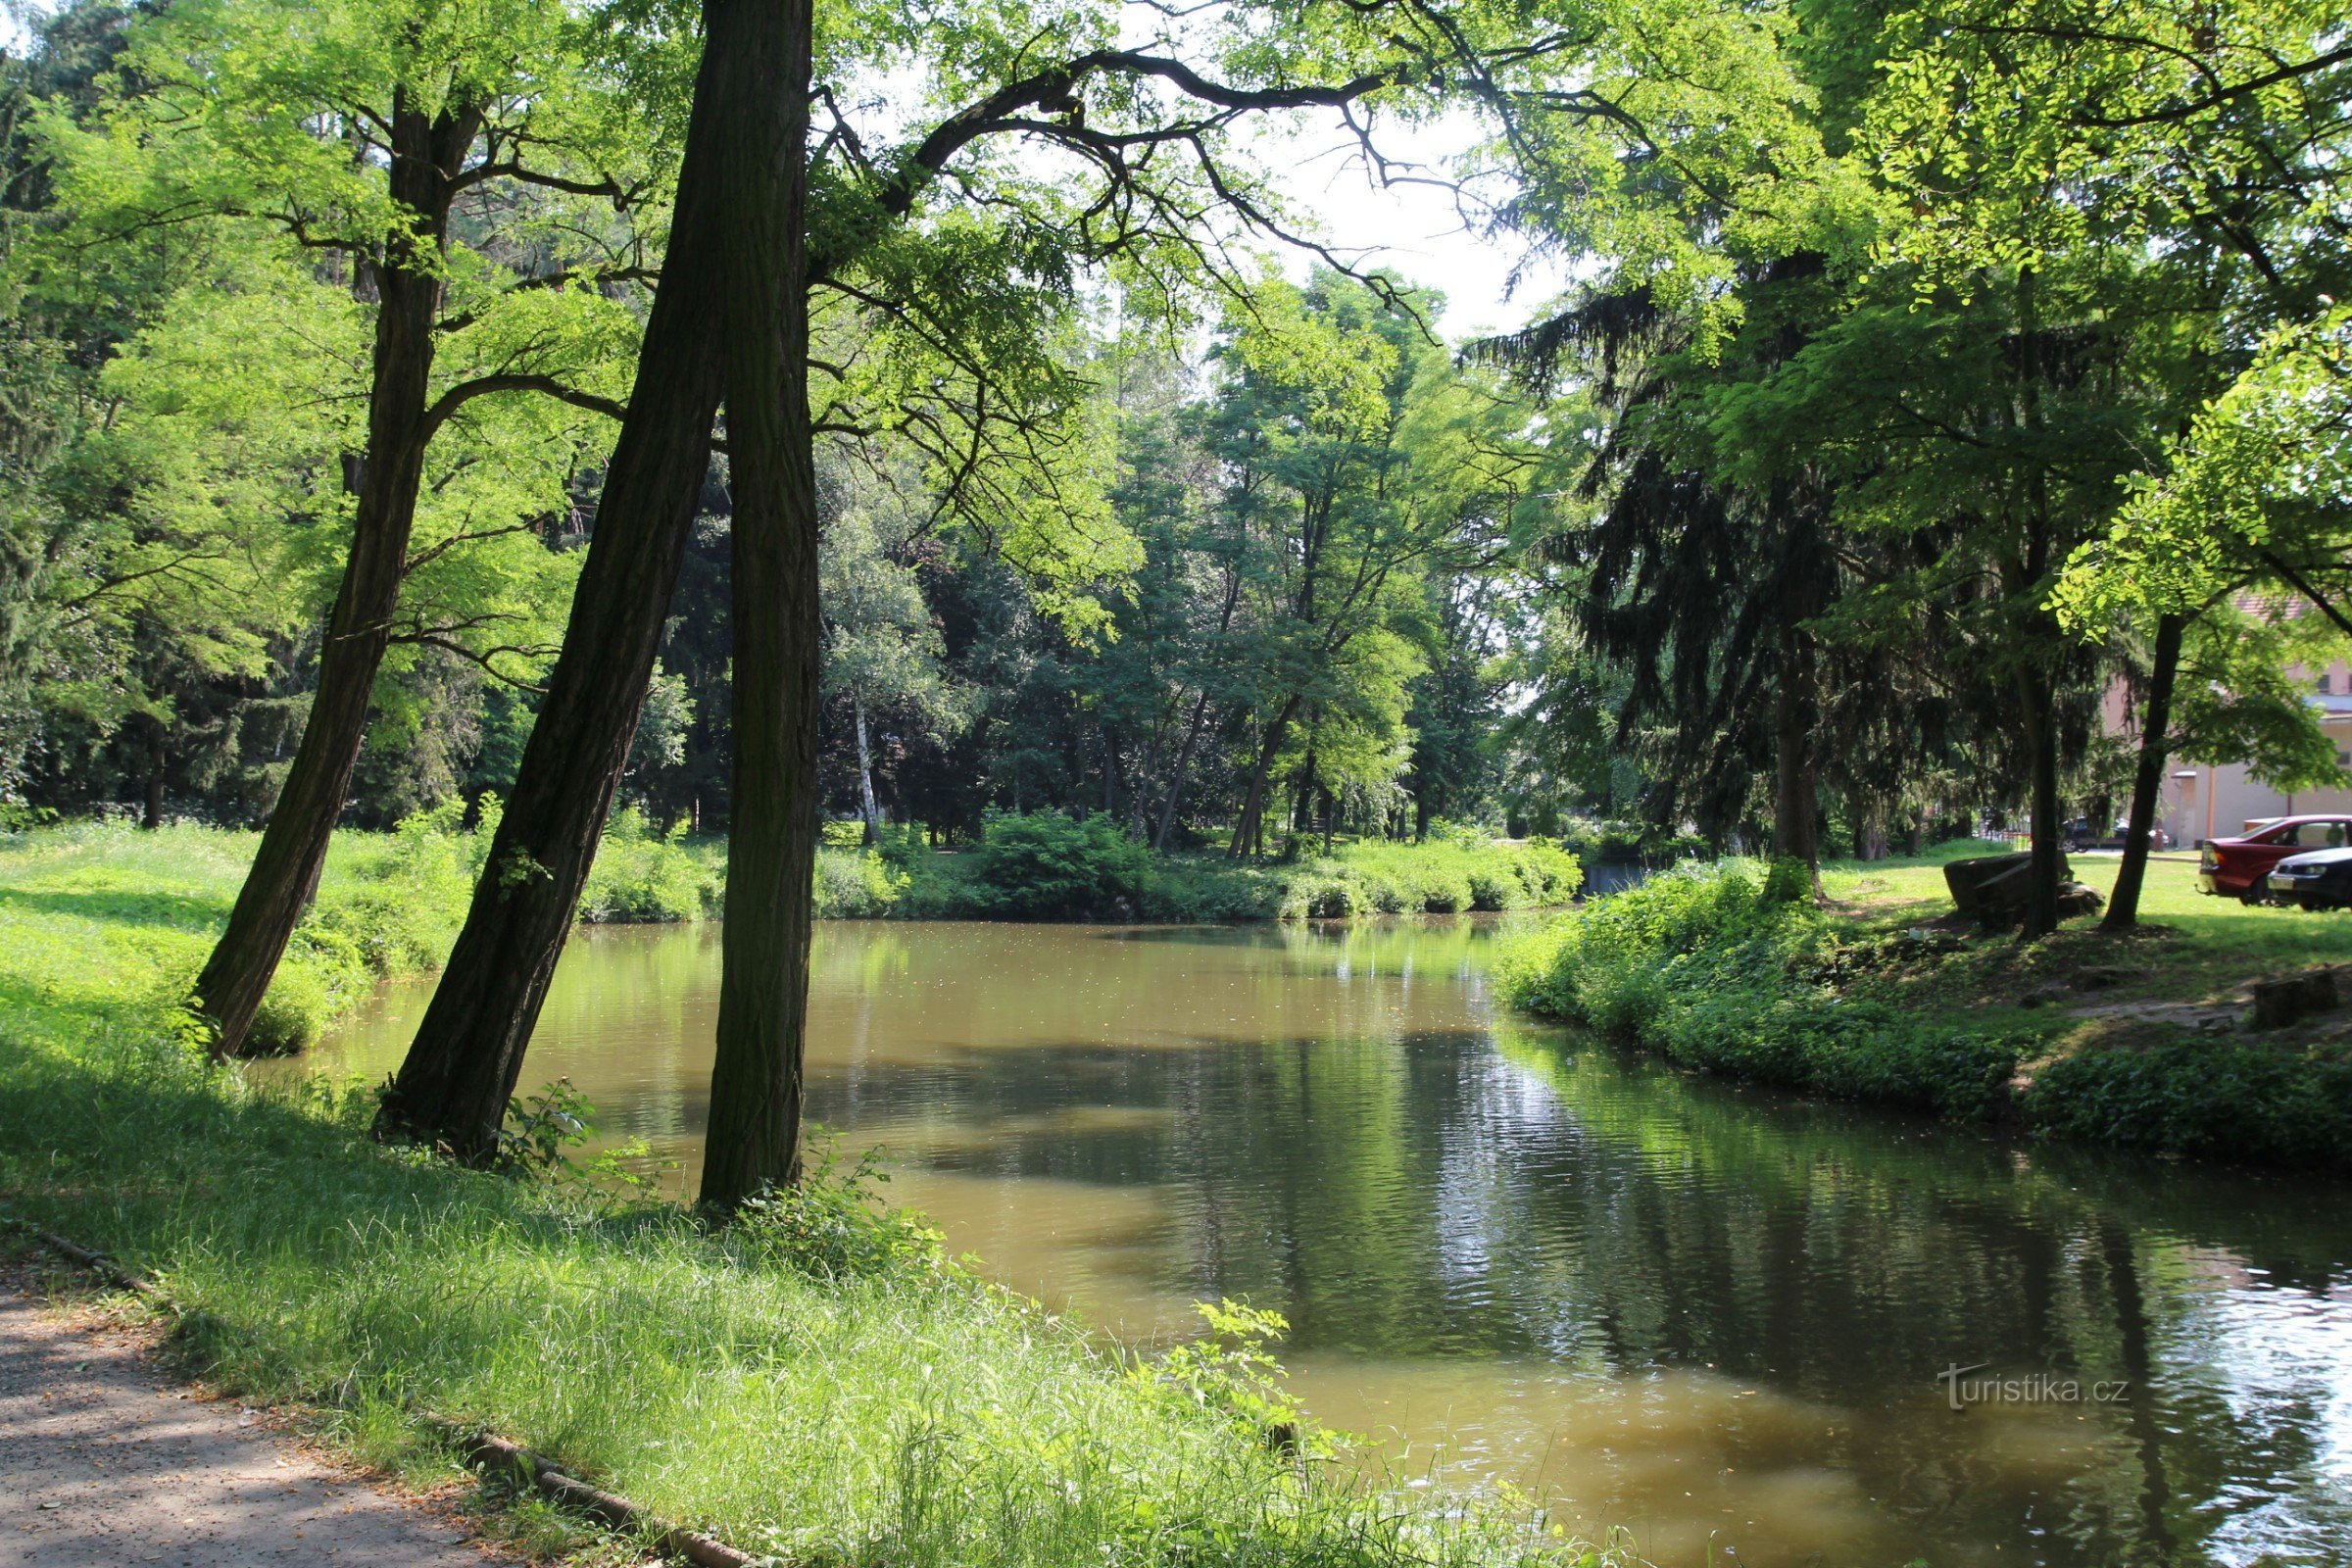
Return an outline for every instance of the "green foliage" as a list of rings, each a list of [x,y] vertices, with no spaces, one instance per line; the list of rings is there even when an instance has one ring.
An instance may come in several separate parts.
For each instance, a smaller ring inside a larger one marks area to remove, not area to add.
[[[683,822],[660,834],[634,807],[613,812],[581,898],[578,918],[593,923],[646,923],[699,919],[720,901],[718,872],[685,843]]]
[[[815,918],[880,918],[892,912],[913,878],[894,868],[884,855],[871,851],[827,847],[818,850],[814,869],[813,906]]]
[[[2037,1069],[2023,1103],[2032,1123],[2049,1133],[2154,1151],[2278,1164],[2312,1170],[2352,1171],[2352,1052],[2340,1042],[2286,1048],[2211,1036],[2188,1036],[2153,1044],[2115,1043],[2083,1049]]]
[[[1577,858],[1545,841],[1497,842],[1474,832],[1441,837],[1420,845],[1364,840],[1298,862],[1265,864],[1215,855],[1153,855],[1131,840],[1106,816],[1081,822],[1053,812],[992,818],[980,849],[967,855],[905,858],[904,893],[864,911],[917,918],[985,917],[1208,922],[1343,918],[1378,914],[1443,914],[1553,906],[1569,903],[1582,883]],[[820,883],[838,877],[843,890],[820,895],[819,913],[861,907],[847,887],[850,860],[820,856]]]
[[[1553,906],[1568,903],[1582,884],[1582,869],[1574,857],[1544,840],[1505,844],[1474,836],[1444,836],[1420,846],[1364,840],[1334,856],[1310,859],[1287,874],[1279,912],[1283,918],[1321,918],[1362,913],[1455,913]]]
[[[1282,1315],[1223,1298],[1195,1305],[1209,1330],[1207,1337],[1177,1346],[1155,1361],[1138,1364],[1132,1375],[1145,1387],[1171,1395],[1179,1401],[1221,1415],[1255,1438],[1278,1428],[1297,1434],[1303,1412],[1281,1387],[1281,1368],[1269,1349],[1290,1328]]]
[[[595,1106],[568,1079],[560,1078],[537,1093],[513,1098],[498,1133],[496,1168],[507,1174],[528,1179],[546,1179],[566,1168],[566,1150],[586,1143],[594,1132]]]
[[[1128,838],[1116,823],[1101,815],[1079,821],[1054,813],[998,816],[987,824],[980,847],[973,853],[975,876],[972,888],[984,913],[1014,918],[1054,919],[1131,919],[1138,915],[1150,858],[1148,850]]]
[[[754,1200],[730,1221],[730,1240],[761,1262],[786,1267],[819,1280],[907,1279],[948,1268],[941,1233],[917,1212],[885,1204],[877,1189],[889,1180],[879,1149],[868,1149],[845,1165],[835,1140],[813,1126],[805,1140],[805,1163],[800,1183]]]
[[[1508,999],[1541,1014],[1582,1022],[1699,1070],[1846,1098],[1980,1119],[2000,1104],[2025,1046],[1944,1019],[1841,998],[1815,977],[1836,967],[1836,934],[1811,903],[1811,873],[1799,862],[1726,862],[1681,866],[1624,892],[1602,898],[1507,949],[1496,966],[1499,986]]]

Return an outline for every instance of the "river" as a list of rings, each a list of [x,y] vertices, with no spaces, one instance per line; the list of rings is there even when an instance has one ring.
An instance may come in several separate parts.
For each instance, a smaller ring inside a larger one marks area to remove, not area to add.
[[[2309,1564],[2352,1563],[2352,1188],[2072,1149],[1690,1078],[1509,1013],[1483,976],[1495,926],[1464,919],[1307,929],[820,923],[813,956],[808,1110],[850,1149],[884,1148],[894,1200],[924,1208],[987,1273],[1140,1344],[1187,1333],[1196,1300],[1231,1296],[1286,1314],[1292,1389],[1319,1420],[1363,1435],[1400,1485],[1500,1479],[1544,1496],[1588,1534],[1620,1525],[1660,1564]],[[694,1177],[718,990],[717,927],[584,930],[564,956],[523,1077],[526,1088],[564,1075],[601,1108],[605,1140],[643,1138],[672,1183]],[[320,1068],[380,1077],[395,1064],[428,991],[396,984],[314,1056]]]

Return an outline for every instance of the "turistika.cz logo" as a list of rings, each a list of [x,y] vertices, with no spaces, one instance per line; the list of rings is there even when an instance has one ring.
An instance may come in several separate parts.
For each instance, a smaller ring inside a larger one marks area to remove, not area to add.
[[[1992,1363],[1979,1363],[1968,1366],[1952,1365],[1936,1375],[1936,1381],[1945,1387],[1948,1404],[1955,1412],[1973,1404],[2043,1404],[2122,1401],[2130,1391],[2129,1379],[2084,1381],[2062,1373],[2036,1372],[2012,1375],[1972,1376],[1986,1371]]]

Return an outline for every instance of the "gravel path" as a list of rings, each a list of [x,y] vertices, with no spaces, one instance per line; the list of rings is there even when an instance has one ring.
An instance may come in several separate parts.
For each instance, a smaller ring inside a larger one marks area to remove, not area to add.
[[[151,1563],[171,1568],[236,1568],[282,1563],[345,1565],[350,1568],[481,1568],[514,1560],[489,1555],[459,1526],[334,1471],[229,1403],[206,1401],[153,1367],[133,1336],[46,1311],[0,1287],[0,1568],[101,1568]]]

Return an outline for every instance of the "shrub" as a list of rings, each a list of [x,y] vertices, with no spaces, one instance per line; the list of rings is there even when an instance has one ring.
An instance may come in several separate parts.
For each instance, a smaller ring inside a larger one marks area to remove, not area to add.
[[[684,823],[659,834],[634,807],[613,813],[581,897],[578,918],[591,922],[668,922],[700,918],[716,896],[716,884],[684,845]]]
[[[881,855],[871,851],[851,852],[825,847],[817,852],[814,869],[813,909],[816,918],[878,918],[890,913],[912,878],[894,869]]]
[[[2043,1131],[2144,1149],[2339,1170],[2352,1170],[2352,1050],[2339,1043],[2286,1049],[2204,1036],[2185,1036],[2145,1047],[2122,1044],[2089,1047],[2040,1069],[2023,1100],[2028,1120]]]
[[[986,912],[1008,917],[1046,919],[1133,918],[1138,913],[1149,868],[1150,852],[1127,837],[1115,822],[1101,814],[1081,821],[1051,813],[998,816],[987,824],[981,845],[973,856],[979,905]]]
[[[1983,1117],[1999,1104],[2021,1057],[2021,1043],[1838,997],[1809,980],[1835,938],[1810,899],[1811,875],[1800,862],[1727,862],[1680,867],[1619,894],[1595,900],[1550,928],[1507,947],[1496,968],[1504,996],[1536,1012],[1582,1022],[1703,1072],[1955,1116]]]
[[[1282,908],[1290,884],[1281,873],[1220,856],[1162,856],[1153,857],[1146,877],[1140,914],[1147,919],[1180,922],[1256,921],[1285,916]]]
[[[322,1034],[337,1009],[327,983],[313,966],[291,958],[280,963],[248,1030],[246,1050],[264,1055],[293,1054],[306,1050]]]
[[[1355,888],[1345,878],[1320,875],[1294,877],[1285,889],[1279,910],[1282,919],[1321,919],[1346,917],[1355,912]]]

